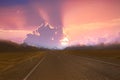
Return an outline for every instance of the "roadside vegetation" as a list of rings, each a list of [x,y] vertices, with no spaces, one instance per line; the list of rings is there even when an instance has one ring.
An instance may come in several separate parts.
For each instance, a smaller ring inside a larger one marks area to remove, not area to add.
[[[82,47],[78,46],[68,47],[62,51],[62,53],[75,55],[78,56],[87,57],[91,58],[98,59],[111,62],[115,63],[120,64],[120,45],[115,45],[105,46],[101,45],[103,46],[93,46],[95,47],[91,46],[87,46],[89,47],[84,46]]]
[[[48,49],[40,49],[33,47],[25,45],[21,44],[23,45],[21,45],[8,41],[0,41],[0,80],[14,80],[15,77],[20,79],[22,80],[22,77],[28,73],[26,72],[29,72],[40,60],[45,54],[47,50]]]
[[[101,60],[117,64],[120,64],[120,45],[116,45],[106,46],[103,45],[99,46],[88,46],[90,47],[84,46],[76,46],[68,47],[63,50],[50,50],[42,48],[38,48],[25,45],[26,44],[21,44],[21,45],[8,41],[0,41],[0,80],[13,80],[15,79],[22,80],[26,74],[28,74],[29,71],[43,58],[43,56],[49,53],[55,53],[72,55],[84,57],[95,59]]]

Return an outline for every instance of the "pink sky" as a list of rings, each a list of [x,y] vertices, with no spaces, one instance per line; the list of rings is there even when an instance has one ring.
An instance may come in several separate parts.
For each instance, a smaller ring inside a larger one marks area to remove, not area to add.
[[[97,39],[100,38],[105,38],[109,41],[108,42],[112,40],[117,37],[119,32],[120,32],[120,1],[118,0],[66,0],[66,1],[62,7],[62,14],[61,18],[64,26],[63,29],[67,36],[71,44],[79,43],[82,44],[86,44],[90,42],[92,42],[97,43]],[[36,29],[40,24],[41,17],[48,21],[49,23],[49,21],[46,14],[39,12],[42,11],[39,5],[35,3],[30,3],[26,5],[4,6],[0,6],[0,39],[12,40],[13,41],[20,43],[25,39],[27,33],[29,33]]]

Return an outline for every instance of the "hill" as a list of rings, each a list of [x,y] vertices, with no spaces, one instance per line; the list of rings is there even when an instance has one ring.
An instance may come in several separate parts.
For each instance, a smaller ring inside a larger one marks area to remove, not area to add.
[[[18,44],[10,41],[0,40],[0,52],[5,52],[18,51],[32,51],[41,50],[43,49],[39,49],[35,47],[24,45],[26,44]]]

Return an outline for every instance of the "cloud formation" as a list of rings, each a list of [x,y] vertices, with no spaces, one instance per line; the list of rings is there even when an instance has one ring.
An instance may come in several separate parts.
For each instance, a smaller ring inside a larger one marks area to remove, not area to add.
[[[63,32],[66,33],[67,37],[69,38],[70,44],[78,44],[76,43],[85,44],[95,44],[99,42],[103,42],[109,43],[115,42],[115,40],[119,40],[119,38],[117,36],[120,31],[120,9],[119,11],[120,5],[120,0],[91,0],[93,1],[87,0],[11,0],[0,0],[0,30],[2,30],[0,33],[0,34],[5,35],[5,37],[0,35],[0,39],[6,39],[7,35],[8,37],[10,36],[6,34],[11,30],[13,31],[15,30],[15,32],[10,32],[11,35],[15,35],[12,37],[17,38],[18,38],[18,36],[13,34],[17,34],[17,32],[16,31],[23,30],[27,31],[30,30],[32,31],[39,27],[40,25],[46,21],[56,29],[56,33],[60,35],[58,37],[57,35],[58,42],[63,35]],[[25,36],[23,36],[27,34],[25,31],[24,34],[21,32],[22,35],[20,36],[19,34],[21,40],[24,40]],[[10,40],[14,40],[16,39],[10,38],[8,39]],[[49,30],[48,31],[49,34],[49,31],[52,33],[51,30]],[[52,40],[54,40],[53,37]],[[2,31],[4,30],[5,32]],[[46,33],[45,36],[46,38]]]
[[[34,31],[32,32],[34,33],[27,34],[27,36],[24,41],[25,44],[34,46],[38,47],[53,48],[60,47],[60,37],[58,36],[62,35],[57,32],[58,31],[57,28],[52,27],[50,24],[46,23],[42,23],[38,29]]]
[[[120,41],[120,37],[119,35],[120,31],[119,27],[120,29],[120,19],[118,18],[119,19],[115,19],[104,22],[98,22],[85,24],[79,25],[79,27],[75,25],[74,25],[64,28],[64,30],[67,34],[70,40],[71,44],[72,45],[76,44],[87,45],[96,45],[101,43],[110,44],[118,42],[120,42],[119,39]]]

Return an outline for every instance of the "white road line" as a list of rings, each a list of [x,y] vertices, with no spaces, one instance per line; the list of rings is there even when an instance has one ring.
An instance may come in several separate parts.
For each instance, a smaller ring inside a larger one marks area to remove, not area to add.
[[[120,66],[119,64],[115,64],[113,63],[107,62],[100,60],[90,58],[86,57],[80,57],[88,60],[91,60],[103,63],[116,66]]]
[[[27,74],[23,80],[27,80],[28,78],[36,69],[42,62],[46,57],[44,57],[38,62],[39,63],[34,66],[36,67],[33,67],[31,71]]]

